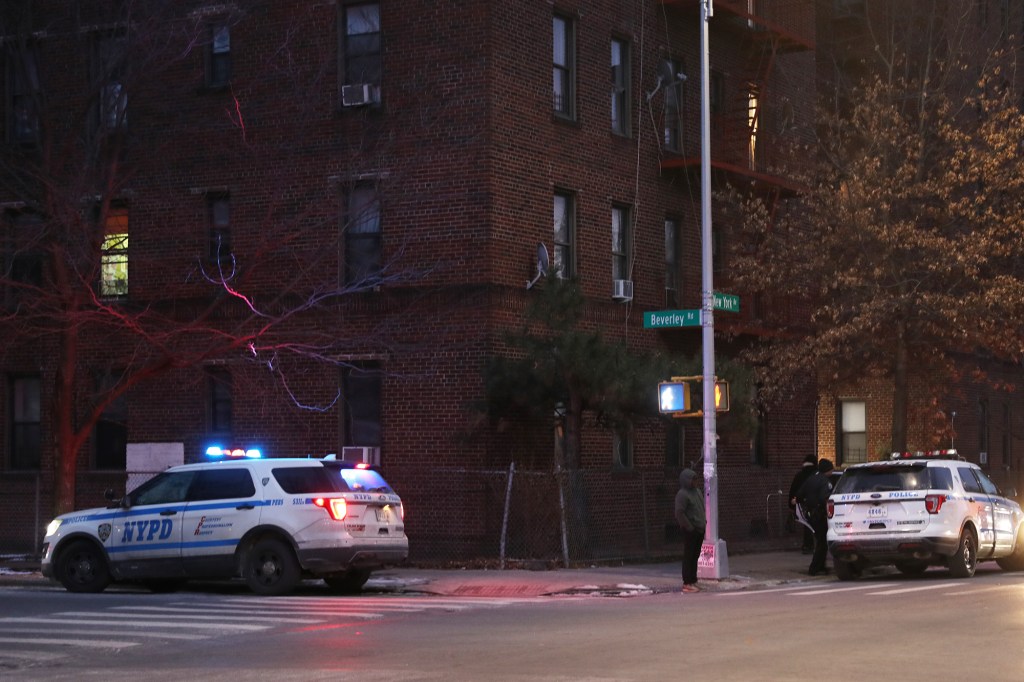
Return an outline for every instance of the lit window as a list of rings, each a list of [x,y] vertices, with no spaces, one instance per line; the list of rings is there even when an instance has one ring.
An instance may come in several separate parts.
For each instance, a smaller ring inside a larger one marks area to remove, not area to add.
[[[127,296],[128,289],[128,213],[126,208],[110,208],[104,227],[104,235],[101,252],[101,273],[100,292],[102,296]]]
[[[866,404],[862,401],[842,401],[839,405],[840,463],[847,464],[867,461],[866,414]]]

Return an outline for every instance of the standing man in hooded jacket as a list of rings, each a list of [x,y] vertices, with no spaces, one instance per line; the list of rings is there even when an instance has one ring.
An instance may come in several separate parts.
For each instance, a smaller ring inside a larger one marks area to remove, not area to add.
[[[797,493],[797,501],[805,510],[814,532],[814,548],[811,562],[808,571],[809,575],[814,576],[826,573],[828,519],[827,518],[827,502],[832,491],[829,474],[835,468],[830,460],[822,458],[817,464],[817,473],[806,480]]]
[[[683,592],[697,592],[697,566],[705,534],[706,520],[704,495],[697,485],[697,475],[692,469],[686,468],[680,474],[680,489],[675,498],[674,513],[683,535],[683,551],[682,568]]]

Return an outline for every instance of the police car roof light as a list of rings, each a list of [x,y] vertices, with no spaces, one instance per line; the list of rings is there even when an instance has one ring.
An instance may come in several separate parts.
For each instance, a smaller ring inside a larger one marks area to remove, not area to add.
[[[890,459],[894,460],[905,459],[921,459],[925,458],[940,459],[961,459],[956,449],[936,449],[936,450],[909,452],[895,452],[891,453]]]
[[[223,448],[219,446],[209,446],[206,451],[207,457],[222,457],[238,459],[246,458],[253,459],[257,459],[262,457],[262,453],[259,449],[253,448],[246,449],[240,448]]]

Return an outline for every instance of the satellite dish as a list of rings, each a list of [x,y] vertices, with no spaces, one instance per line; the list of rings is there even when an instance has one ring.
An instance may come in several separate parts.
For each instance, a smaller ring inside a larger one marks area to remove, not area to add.
[[[687,80],[687,76],[683,73],[674,71],[672,62],[669,60],[661,60],[658,65],[656,71],[657,82],[655,88],[646,95],[649,102],[653,97],[663,86],[667,87]]]
[[[536,263],[537,269],[537,273],[533,279],[527,283],[526,287],[529,291],[541,277],[546,276],[550,265],[549,255],[545,245],[542,242],[537,245],[537,258]]]

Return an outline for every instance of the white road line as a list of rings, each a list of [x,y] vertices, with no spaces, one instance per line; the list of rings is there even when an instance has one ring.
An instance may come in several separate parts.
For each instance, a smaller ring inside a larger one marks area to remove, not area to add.
[[[0,659],[7,659],[12,658],[23,659],[27,659],[35,661],[52,661],[61,658],[66,657],[66,654],[57,654],[49,652],[37,651],[21,651],[7,650],[0,653]]]
[[[231,621],[250,621],[254,620],[287,623],[313,623],[322,621],[309,618],[298,618],[284,617],[276,614],[268,615],[264,612],[255,612],[251,614],[227,615],[220,613],[212,615],[204,615],[195,609],[170,609],[166,607],[126,606],[122,607],[112,607],[109,612],[116,611],[118,616],[123,616],[127,618],[144,618],[150,615],[155,615],[167,618],[184,618],[206,620]],[[87,616],[96,614],[87,612],[63,612],[59,615]],[[126,611],[143,611],[148,613],[123,613]]]
[[[1024,585],[999,585],[987,587],[973,588],[966,585],[956,591],[946,593],[942,596],[957,596],[972,595],[987,592],[1010,590],[1019,591],[1024,589]]]
[[[0,637],[0,643],[19,644],[43,644],[86,647],[101,648],[109,648],[120,649],[138,645],[138,642],[118,640],[78,639],[34,638]]]
[[[132,622],[133,626],[140,627],[191,628],[197,630],[253,631],[268,630],[270,626],[258,625],[215,623],[203,623],[199,624],[193,623],[150,620]],[[50,623],[65,625],[69,622],[64,618],[18,617],[16,618],[3,618],[0,623],[35,623],[39,624]],[[109,626],[111,623],[110,619],[95,619],[83,618],[75,621],[75,625],[100,625]]]
[[[947,589],[952,586],[945,582],[941,583],[900,588],[896,589],[873,592],[870,594],[877,595],[891,595],[942,589]]]
[[[159,639],[188,640],[196,640],[207,639],[209,635],[174,633],[152,632],[140,632],[133,626],[125,626],[129,629],[97,629],[91,628],[87,631],[90,635],[125,636]],[[67,634],[80,634],[82,628],[27,628],[20,625],[16,628],[11,630],[11,634],[32,633]],[[1,628],[0,633],[5,632]]]
[[[782,593],[813,589],[817,585],[798,585],[796,586],[783,587],[759,590],[742,590],[716,593],[716,596],[726,597],[737,596],[741,596],[757,594]]]
[[[852,591],[862,591],[888,587],[895,585],[894,583],[873,583],[868,584],[844,587],[835,587],[798,593],[791,596],[806,596],[826,594],[834,594]]]
[[[225,609],[214,606],[180,607],[159,607],[137,606],[113,607],[120,610],[173,612],[190,614],[203,613],[214,613],[226,618],[276,618],[280,616],[304,616],[308,617],[342,615],[353,613],[367,613],[367,609],[378,614],[385,612],[413,612],[423,610],[411,607],[387,607],[381,608],[380,605],[369,604],[364,607],[356,607],[348,608],[338,607],[329,609],[324,607],[296,608],[289,610],[243,609],[237,608]]]

